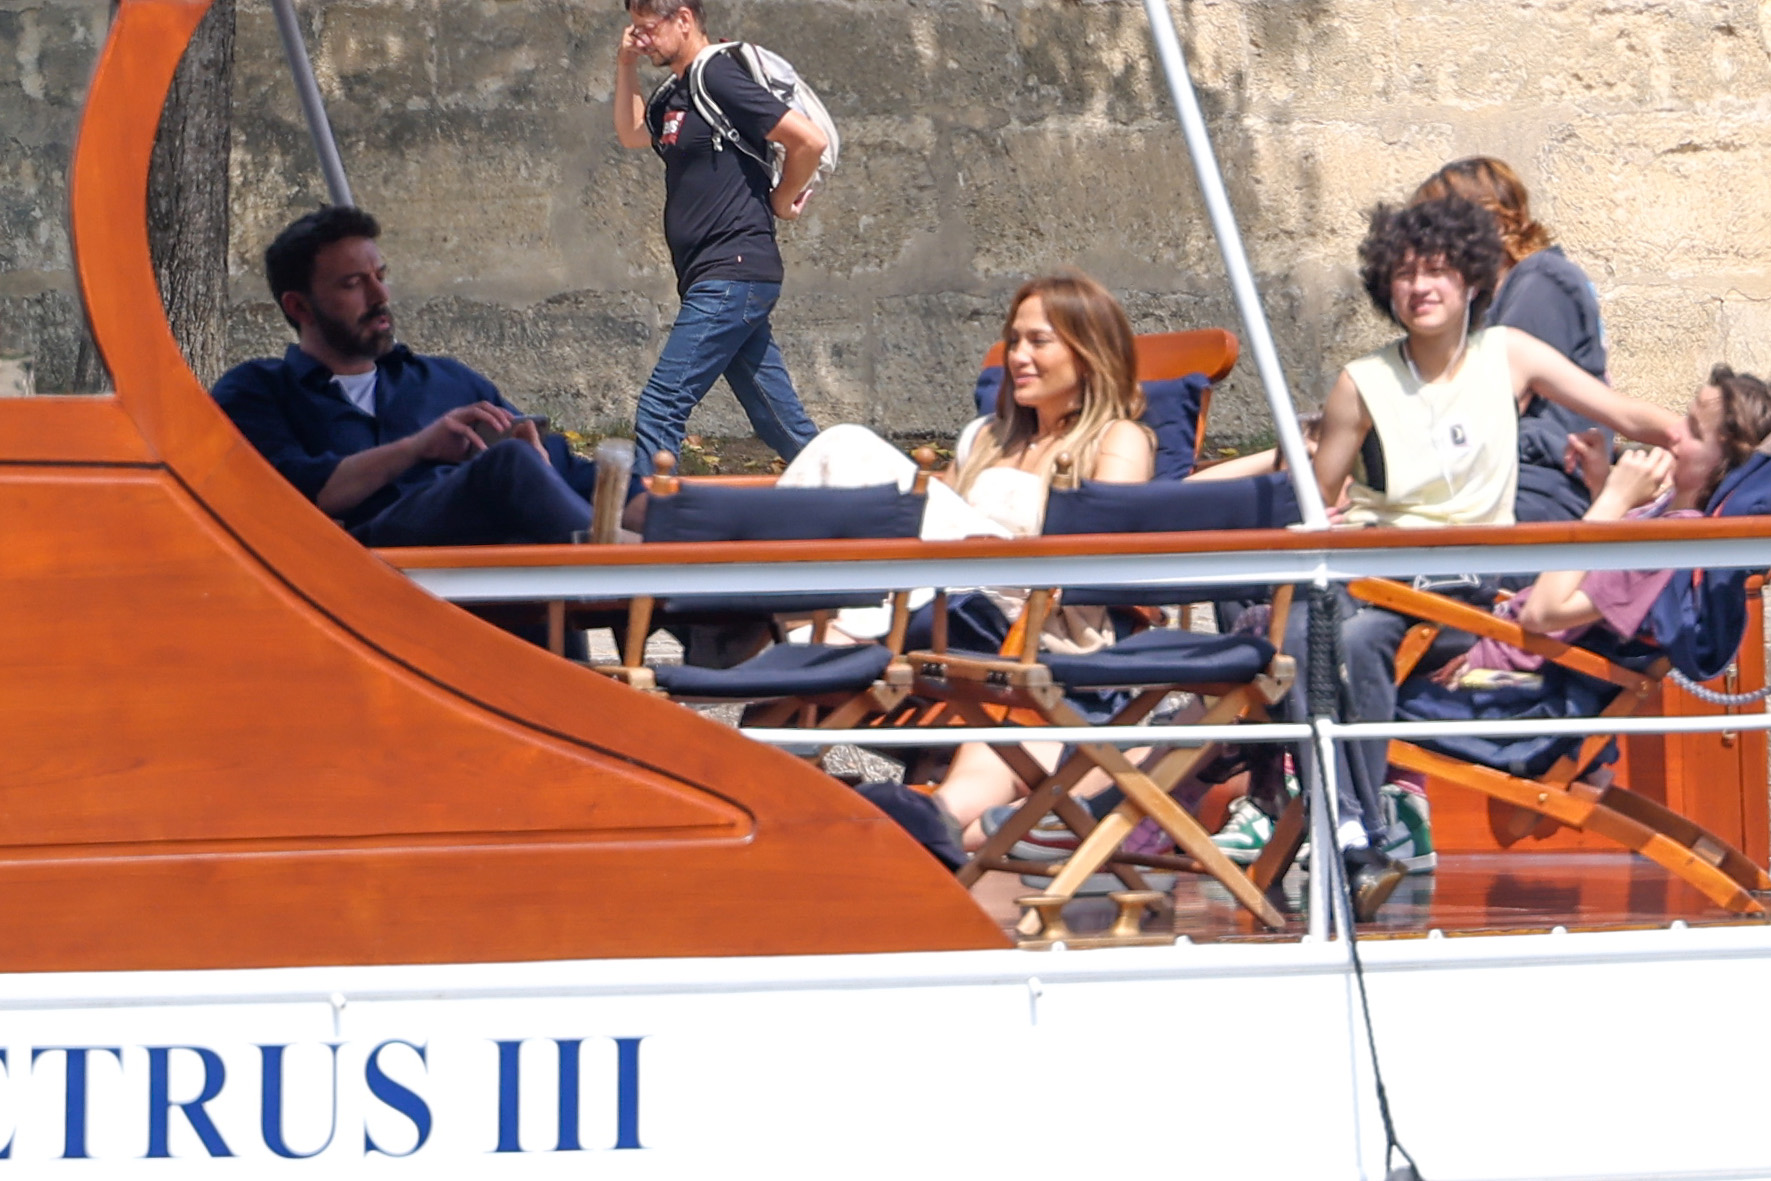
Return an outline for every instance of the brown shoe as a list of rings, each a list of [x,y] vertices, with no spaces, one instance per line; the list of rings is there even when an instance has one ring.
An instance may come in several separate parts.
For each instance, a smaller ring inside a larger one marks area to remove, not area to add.
[[[1374,920],[1378,912],[1407,874],[1406,867],[1370,846],[1343,850],[1343,858],[1356,922],[1368,923]]]

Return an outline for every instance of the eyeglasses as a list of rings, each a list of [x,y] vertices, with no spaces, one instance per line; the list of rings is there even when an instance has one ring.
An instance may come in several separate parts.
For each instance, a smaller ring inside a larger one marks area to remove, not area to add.
[[[651,42],[658,28],[675,20],[675,12],[670,16],[658,19],[643,25],[636,24],[632,26],[634,31],[634,36],[636,40]]]

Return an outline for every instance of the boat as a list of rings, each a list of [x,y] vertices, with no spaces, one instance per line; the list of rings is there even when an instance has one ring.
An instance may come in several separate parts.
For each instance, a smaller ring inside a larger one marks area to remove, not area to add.
[[[162,100],[202,0],[122,0],[92,88],[73,170],[73,220],[81,284],[114,396],[0,399],[1,808],[8,840],[0,868],[0,1167],[35,1176],[143,1176],[177,1166],[214,1176],[438,1174],[664,1177],[735,1168],[784,1176],[902,1177],[916,1170],[1157,1168],[1214,1177],[1402,1176],[1512,1178],[1771,1177],[1756,1080],[1771,1044],[1757,1005],[1771,987],[1771,928],[1705,910],[1610,928],[1352,941],[1319,882],[1309,924],[1279,939],[1177,938],[1158,946],[1030,951],[888,819],[799,758],[574,666],[470,617],[449,600],[621,596],[697,586],[792,589],[870,584],[881,562],[912,584],[1195,578],[1297,580],[1541,565],[1545,551],[1619,569],[1675,546],[1708,566],[1771,566],[1771,526],[1756,518],[1600,532],[1578,525],[1451,531],[1429,539],[1307,532],[994,542],[528,548],[387,555],[363,550],[284,484],[232,429],[184,364],[160,308],[144,230],[148,159]],[[1623,869],[1625,894],[1652,893],[1665,879]],[[1763,717],[1685,722],[1762,730]]]

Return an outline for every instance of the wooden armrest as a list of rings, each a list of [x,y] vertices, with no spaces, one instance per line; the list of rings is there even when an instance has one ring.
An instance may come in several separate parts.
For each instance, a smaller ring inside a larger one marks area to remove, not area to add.
[[[1356,598],[1410,617],[1434,622],[1500,641],[1542,657],[1564,667],[1632,689],[1649,677],[1627,670],[1593,652],[1525,630],[1516,623],[1461,602],[1384,579],[1367,578],[1348,583],[1348,591]]]

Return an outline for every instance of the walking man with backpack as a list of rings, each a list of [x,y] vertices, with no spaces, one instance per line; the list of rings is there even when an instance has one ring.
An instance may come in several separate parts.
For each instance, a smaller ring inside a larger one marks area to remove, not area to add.
[[[775,238],[775,221],[799,217],[830,140],[818,126],[754,78],[736,56],[711,44],[705,32],[701,0],[625,0],[631,24],[624,29],[617,59],[614,116],[619,143],[628,148],[652,147],[664,161],[666,186],[664,223],[682,305],[659,360],[640,396],[636,419],[636,470],[650,473],[656,452],[679,453],[690,413],[723,373],[760,438],[789,460],[818,432],[799,400],[770,329],[770,315],[779,296],[784,269]],[[638,60],[642,54],[673,73],[647,100],[639,88]]]

